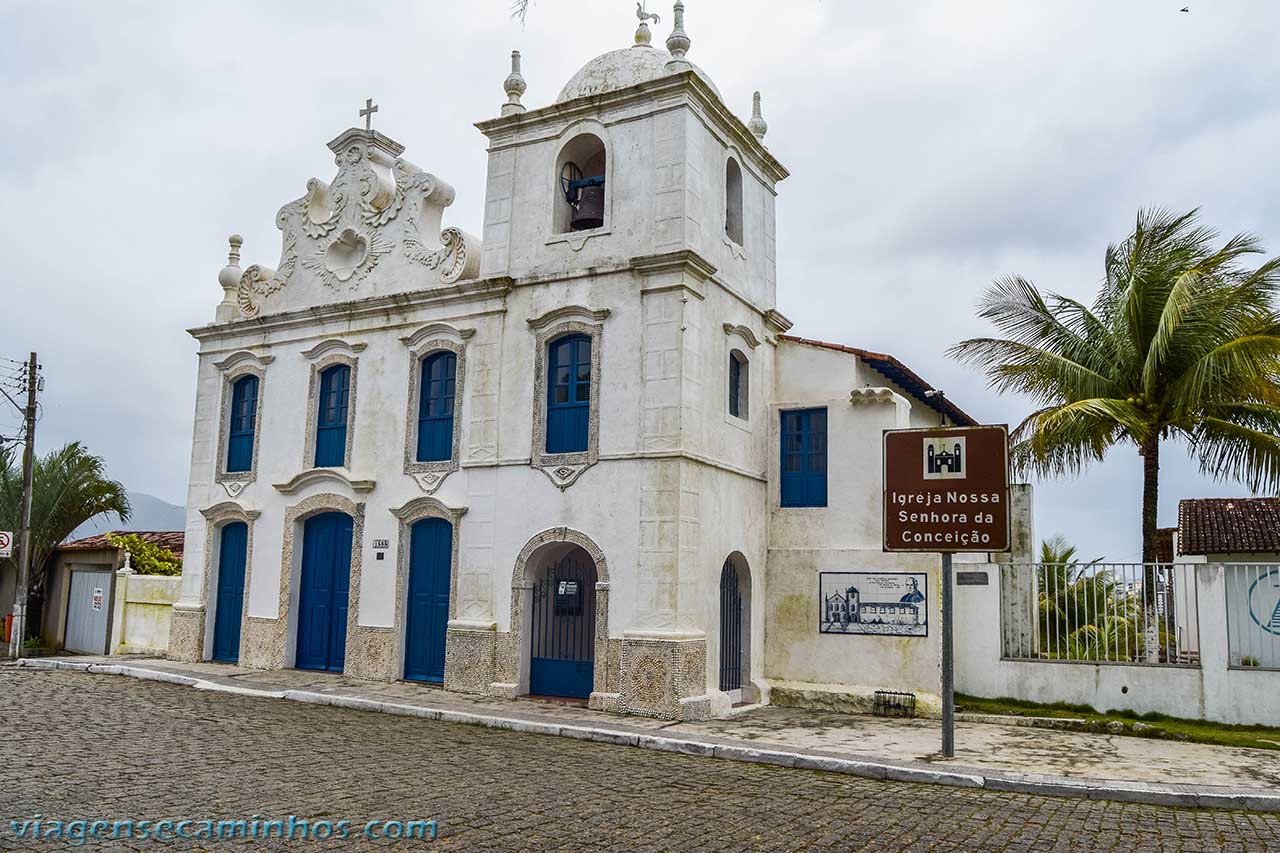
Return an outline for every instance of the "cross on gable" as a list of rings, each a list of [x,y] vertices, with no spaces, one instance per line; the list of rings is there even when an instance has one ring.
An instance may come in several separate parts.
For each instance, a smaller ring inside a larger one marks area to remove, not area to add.
[[[371,131],[372,114],[378,111],[379,107],[373,103],[372,98],[366,100],[366,104],[364,108],[359,111],[359,115],[365,118],[366,122],[366,131]]]

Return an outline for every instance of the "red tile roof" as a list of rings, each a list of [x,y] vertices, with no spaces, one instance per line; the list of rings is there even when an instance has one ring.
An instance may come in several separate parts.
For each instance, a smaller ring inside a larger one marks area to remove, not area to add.
[[[852,354],[856,356],[934,410],[946,414],[954,424],[970,426],[980,423],[947,398],[938,396],[926,397],[924,392],[937,390],[893,356],[848,346],[783,334],[778,336],[780,340]]]
[[[1157,562],[1166,563],[1170,563],[1174,561],[1174,535],[1179,528],[1173,527],[1168,528],[1158,528],[1156,532],[1156,541],[1155,546],[1156,554],[1155,558]]]
[[[1183,499],[1179,505],[1179,550],[1182,555],[1271,552],[1280,552],[1280,498]]]
[[[148,542],[167,548],[179,556],[183,555],[184,539],[184,531],[113,531],[63,543],[57,550],[105,550],[114,548],[107,540],[108,535],[123,535],[131,533],[138,535]]]

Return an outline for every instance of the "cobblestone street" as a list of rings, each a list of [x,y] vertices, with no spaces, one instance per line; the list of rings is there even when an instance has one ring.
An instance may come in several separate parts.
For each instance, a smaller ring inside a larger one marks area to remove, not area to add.
[[[958,788],[894,783],[731,762],[297,703],[220,694],[120,677],[0,667],[0,717],[6,728],[0,747],[0,851],[56,849],[53,842],[16,841],[10,821],[43,816],[42,820],[283,819],[351,820],[352,840],[310,844],[334,849],[382,845],[393,849],[512,850],[905,850],[939,849],[1020,851],[1115,850],[1280,850],[1280,816],[1171,809],[1075,799],[1041,798]],[[366,820],[438,820],[440,836],[433,844],[360,838]],[[201,849],[224,846],[203,841],[135,841],[90,841],[78,849]],[[303,847],[274,840],[238,842],[259,850]]]

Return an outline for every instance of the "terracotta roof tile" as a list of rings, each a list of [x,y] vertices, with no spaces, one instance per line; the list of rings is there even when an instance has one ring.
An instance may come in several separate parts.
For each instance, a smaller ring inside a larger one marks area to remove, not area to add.
[[[1157,562],[1166,563],[1170,563],[1174,561],[1174,535],[1179,528],[1173,527],[1167,528],[1159,528],[1156,532],[1156,544],[1155,546]]]
[[[100,550],[113,548],[106,538],[110,535],[122,535],[133,533],[152,543],[169,549],[179,556],[183,555],[184,537],[184,531],[112,531],[107,533],[100,534],[64,543],[57,550]]]
[[[980,423],[944,396],[940,404],[937,397],[926,397],[924,392],[937,390],[893,356],[848,346],[783,334],[778,336],[780,340],[852,354],[866,362],[874,369],[916,397],[921,402],[938,412],[946,414],[957,425],[974,426]]]
[[[1280,552],[1280,498],[1216,498],[1182,500],[1179,505],[1179,550],[1182,555],[1195,555],[1235,553]]]

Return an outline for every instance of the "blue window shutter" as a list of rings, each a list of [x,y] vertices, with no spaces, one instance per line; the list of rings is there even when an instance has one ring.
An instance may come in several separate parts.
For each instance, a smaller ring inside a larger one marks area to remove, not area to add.
[[[825,507],[827,503],[827,409],[781,411],[780,484],[780,505],[784,507]]]
[[[350,367],[340,364],[328,368],[321,374],[318,407],[315,461],[315,467],[342,467],[345,463],[350,375]]]
[[[827,507],[827,469],[828,465],[827,440],[827,412],[824,408],[809,411],[808,455],[806,475],[807,479],[806,494],[809,507]]]
[[[417,454],[417,461],[446,461],[452,458],[456,384],[456,355],[449,351],[441,351],[432,354],[423,360],[421,367]]]
[[[233,385],[227,450],[226,471],[230,473],[250,471],[252,467],[258,390],[258,380],[256,376],[248,375],[237,380]]]
[[[548,349],[546,442],[546,453],[568,453],[585,451],[588,447],[591,383],[591,338],[580,334],[560,338],[550,343]]]

